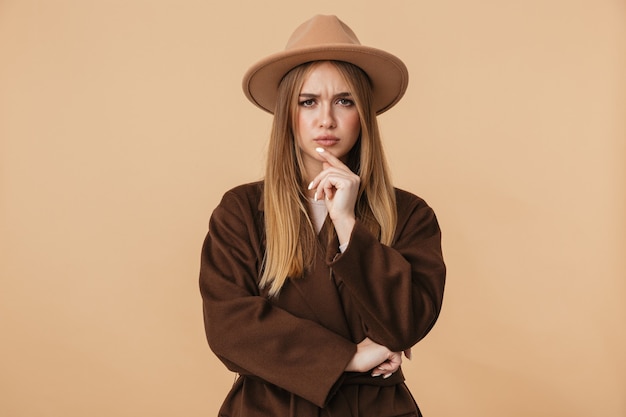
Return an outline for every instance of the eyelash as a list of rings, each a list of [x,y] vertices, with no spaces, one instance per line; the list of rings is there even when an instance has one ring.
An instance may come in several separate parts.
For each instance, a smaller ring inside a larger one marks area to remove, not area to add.
[[[354,105],[354,101],[346,98],[340,98],[336,101],[341,105],[347,107],[352,106]],[[299,102],[299,105],[305,107],[309,107],[316,103],[314,99],[307,99]]]

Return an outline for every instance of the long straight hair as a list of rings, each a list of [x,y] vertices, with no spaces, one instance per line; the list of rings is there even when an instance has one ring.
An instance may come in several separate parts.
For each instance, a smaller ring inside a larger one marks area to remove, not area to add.
[[[301,277],[312,264],[317,245],[314,227],[310,217],[305,190],[305,175],[301,152],[294,135],[299,95],[305,79],[320,61],[299,65],[287,73],[280,83],[269,144],[264,186],[264,210],[266,246],[259,286],[262,289],[269,285],[269,296],[277,296],[286,280]],[[355,215],[383,244],[390,245],[394,237],[397,220],[395,195],[383,149],[375,111],[372,107],[372,88],[368,77],[360,68],[346,62],[330,61],[337,69],[346,82],[354,98],[360,121],[361,132],[359,138],[347,156],[347,166],[361,178],[355,210]]]

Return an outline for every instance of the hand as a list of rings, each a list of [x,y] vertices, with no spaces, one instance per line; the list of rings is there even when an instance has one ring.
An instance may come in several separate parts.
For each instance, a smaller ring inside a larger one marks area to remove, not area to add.
[[[322,172],[317,175],[309,185],[309,190],[315,189],[315,199],[324,199],[329,215],[336,229],[340,244],[347,243],[349,239],[355,223],[355,208],[360,182],[359,176],[354,173],[342,162],[329,151],[322,148],[317,148],[318,153],[324,159]]]
[[[372,370],[372,377],[383,375],[383,378],[388,378],[399,369],[402,362],[402,352],[393,352],[384,346],[377,343],[368,338],[366,338],[357,345],[357,351],[347,366],[345,371],[362,372]]]

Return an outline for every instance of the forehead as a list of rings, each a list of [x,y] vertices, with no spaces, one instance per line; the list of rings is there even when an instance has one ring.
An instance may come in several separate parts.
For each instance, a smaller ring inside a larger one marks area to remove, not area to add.
[[[329,91],[336,92],[350,92],[349,86],[342,74],[336,66],[329,62],[323,61],[312,65],[310,69],[304,77],[301,92],[312,93]]]

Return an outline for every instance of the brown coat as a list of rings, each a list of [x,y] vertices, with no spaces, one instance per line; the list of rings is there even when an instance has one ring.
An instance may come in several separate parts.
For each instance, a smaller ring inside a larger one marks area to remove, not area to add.
[[[211,217],[208,234],[203,246],[200,282],[207,339],[210,347],[227,368],[240,375],[221,408],[219,416],[240,417],[377,416],[420,416],[419,411],[405,384],[401,369],[388,379],[357,373],[345,373],[344,369],[356,351],[356,344],[367,337],[395,351],[401,351],[412,346],[425,336],[435,323],[441,307],[446,270],[442,258],[440,229],[432,209],[421,199],[405,191],[397,190],[398,222],[394,244],[390,247],[383,245],[357,220],[348,248],[340,255],[336,239],[322,247],[323,238],[312,269],[304,277],[287,281],[277,299],[268,299],[266,292],[258,289],[258,278],[264,251],[262,181],[237,187],[227,192]],[[328,220],[319,236],[325,235],[332,226]]]

